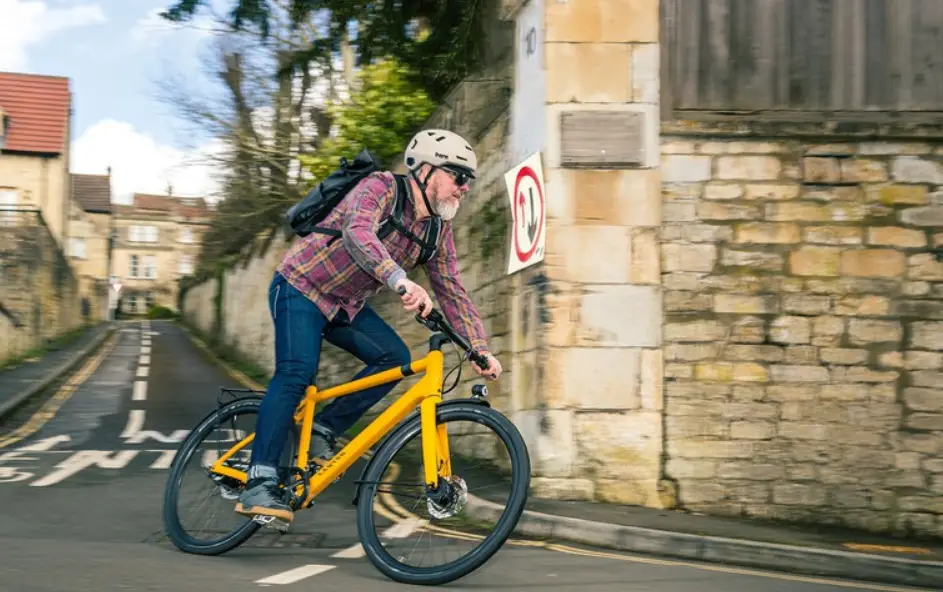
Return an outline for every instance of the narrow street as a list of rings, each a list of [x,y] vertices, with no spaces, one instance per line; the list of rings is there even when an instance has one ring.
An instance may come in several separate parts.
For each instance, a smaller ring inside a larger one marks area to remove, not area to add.
[[[287,535],[264,530],[238,549],[219,557],[197,557],[178,552],[162,535],[161,511],[167,468],[177,447],[197,420],[215,405],[219,386],[242,387],[231,377],[214,365],[179,326],[170,322],[127,322],[51,397],[0,425],[0,544],[4,589],[37,592],[76,590],[199,590],[209,592],[258,589],[271,585],[290,585],[303,590],[394,590],[403,588],[376,571],[358,551],[354,508],[349,502],[357,467],[319,498],[314,508],[299,514]],[[554,550],[512,540],[485,567],[448,587],[481,590],[547,590],[697,592],[744,590],[763,592],[833,592],[859,590],[907,590],[911,588],[836,582],[708,565],[701,566],[565,546]]]

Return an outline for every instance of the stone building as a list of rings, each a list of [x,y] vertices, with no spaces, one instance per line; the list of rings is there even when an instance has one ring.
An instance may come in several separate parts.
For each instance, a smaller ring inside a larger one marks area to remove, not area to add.
[[[69,177],[69,153],[71,122],[71,92],[68,78],[16,73],[0,73],[0,359],[20,354],[75,327],[81,321],[77,279],[64,250],[71,200]]]
[[[83,314],[90,322],[108,319],[109,290],[108,279],[111,269],[112,253],[110,239],[112,231],[112,213],[110,171],[108,175],[71,174],[72,202],[70,208],[67,253],[79,279],[79,289],[82,300]]]
[[[504,0],[494,21],[511,25],[510,48],[454,89],[428,123],[469,135],[480,157],[480,179],[455,223],[464,279],[486,319],[490,346],[509,372],[490,388],[495,404],[521,427],[533,458],[533,494],[849,526],[873,531],[943,536],[943,265],[933,253],[943,245],[943,33],[917,2],[816,2],[811,13],[806,3],[655,0]],[[266,254],[193,287],[183,299],[186,318],[271,370],[273,353],[265,290],[285,245],[275,244]],[[547,214],[546,254],[542,263],[507,276],[509,202],[503,174],[532,153],[542,158]],[[385,292],[373,303],[422,356],[428,334]],[[348,379],[358,364],[328,347],[318,381],[325,386]],[[496,25],[492,34],[507,47],[506,30]]]
[[[203,237],[213,213],[203,198],[166,195],[134,194],[132,205],[114,205],[114,251],[112,272],[122,285],[120,296],[120,310],[125,314],[144,314],[154,306],[163,306],[176,311],[179,279],[194,272]]]

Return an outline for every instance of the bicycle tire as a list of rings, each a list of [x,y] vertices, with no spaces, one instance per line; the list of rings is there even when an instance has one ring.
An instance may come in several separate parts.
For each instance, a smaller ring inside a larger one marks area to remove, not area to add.
[[[417,414],[394,432],[377,452],[375,460],[365,474],[357,509],[357,525],[361,543],[370,562],[386,576],[397,582],[418,585],[440,585],[461,578],[482,566],[503,546],[517,524],[526,504],[530,480],[530,461],[524,440],[512,422],[498,411],[477,403],[459,403],[452,401],[450,405],[437,408],[437,422],[467,419],[481,423],[497,434],[508,448],[512,461],[512,491],[507,505],[494,530],[470,553],[446,565],[432,568],[419,568],[407,566],[396,560],[381,543],[374,524],[373,509],[378,482],[396,453],[421,431],[421,417]]]
[[[211,433],[214,426],[227,420],[235,414],[258,413],[261,398],[250,397],[237,399],[209,413],[202,419],[181,444],[171,464],[165,488],[163,508],[163,517],[166,534],[173,544],[182,551],[193,554],[204,555],[221,555],[241,545],[257,532],[262,525],[251,520],[234,530],[227,536],[211,544],[196,543],[194,538],[190,536],[182,526],[177,515],[176,502],[182,477],[182,471],[196,451],[199,444]],[[290,438],[285,446],[290,446],[291,458],[295,455],[294,439]],[[297,432],[296,427],[290,433]]]

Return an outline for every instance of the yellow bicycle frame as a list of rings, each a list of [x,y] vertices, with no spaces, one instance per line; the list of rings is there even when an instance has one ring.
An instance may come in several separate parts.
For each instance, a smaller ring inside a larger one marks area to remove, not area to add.
[[[444,364],[442,351],[433,350],[422,359],[401,367],[387,370],[319,392],[313,385],[308,387],[304,398],[296,410],[294,417],[296,423],[301,423],[300,438],[297,455],[297,467],[304,471],[308,467],[312,424],[317,403],[338,397],[346,396],[369,388],[399,380],[411,375],[425,373],[424,377],[377,417],[308,480],[308,493],[301,507],[307,508],[317,495],[338,478],[358,459],[396,426],[416,407],[420,408],[422,445],[425,483],[435,489],[440,478],[446,479],[452,476],[446,425],[436,425],[436,405],[442,401],[442,388]],[[225,466],[225,462],[254,440],[254,431],[225,452],[210,468],[212,472],[246,482],[246,472]]]

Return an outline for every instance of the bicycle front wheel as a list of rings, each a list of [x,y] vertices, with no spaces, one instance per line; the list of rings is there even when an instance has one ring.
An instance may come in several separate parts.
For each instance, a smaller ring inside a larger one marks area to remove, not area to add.
[[[422,463],[421,420],[418,414],[393,433],[378,451],[363,479],[357,513],[358,532],[367,557],[376,568],[396,582],[424,585],[438,585],[463,577],[483,565],[505,544],[524,510],[530,482],[530,463],[525,443],[516,427],[502,414],[487,406],[471,402],[451,402],[437,409],[437,425],[447,431],[451,464],[450,497],[447,501],[430,499],[427,494]],[[446,555],[444,562],[434,560]],[[487,511],[475,511],[486,505]]]

